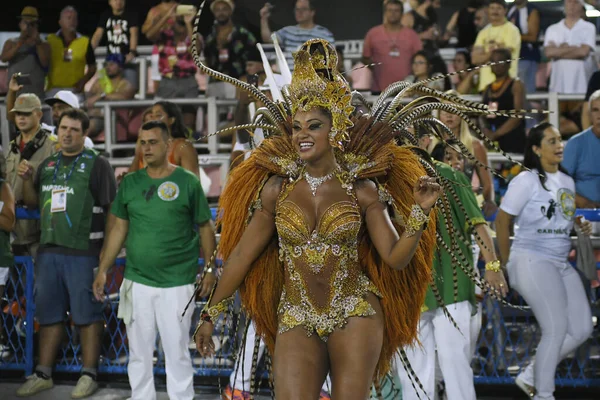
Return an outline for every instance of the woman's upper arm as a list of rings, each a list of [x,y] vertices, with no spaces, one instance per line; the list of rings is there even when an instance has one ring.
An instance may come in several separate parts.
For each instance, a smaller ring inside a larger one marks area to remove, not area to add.
[[[199,170],[198,155],[195,149],[192,144],[186,141],[181,144],[176,144],[175,155],[175,159],[178,159],[181,167],[193,173],[199,178]]]
[[[260,196],[261,206],[255,210],[249,223],[241,237],[240,241],[236,246],[239,250],[238,254],[245,260],[252,262],[259,256],[268,245],[276,231],[275,220],[275,212],[276,204],[281,188],[281,178],[273,175],[264,186]]]
[[[399,235],[392,222],[386,205],[379,200],[379,194],[378,189],[375,183],[368,180],[357,182],[356,186],[357,199],[362,211],[371,240],[375,246],[379,254],[385,261],[396,243],[399,239]]]

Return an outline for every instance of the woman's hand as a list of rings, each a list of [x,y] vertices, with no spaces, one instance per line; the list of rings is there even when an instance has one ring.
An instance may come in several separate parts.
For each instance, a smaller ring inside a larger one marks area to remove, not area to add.
[[[581,216],[577,216],[575,220],[576,223],[582,231],[586,236],[591,236],[593,228],[592,224],[590,221],[586,220]]]
[[[501,297],[505,297],[507,294],[509,289],[503,273],[502,271],[494,272],[495,271],[485,270],[485,279],[491,287],[497,291],[497,293],[501,294]]]
[[[197,331],[194,338],[196,344],[196,348],[202,357],[208,357],[215,354],[215,347],[214,343],[212,339],[212,335],[214,328],[214,324],[211,322],[204,321],[200,327]]]
[[[435,204],[439,197],[441,186],[437,183],[435,178],[426,176],[421,176],[415,184],[413,188],[413,193],[415,201],[423,210],[427,215]]]

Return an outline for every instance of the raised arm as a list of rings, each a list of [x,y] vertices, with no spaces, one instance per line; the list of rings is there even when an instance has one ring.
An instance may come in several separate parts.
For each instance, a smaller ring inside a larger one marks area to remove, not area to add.
[[[226,262],[224,266],[222,275],[215,289],[208,307],[212,307],[233,295],[240,286],[251,268],[253,263],[260,255],[268,245],[276,231],[275,222],[275,207],[281,186],[280,177],[271,177],[265,185],[260,197],[262,208],[255,211],[239,242]],[[211,337],[214,326],[211,321],[205,321],[199,329],[195,338],[198,351],[204,356],[212,354],[212,341]]]
[[[269,23],[269,18],[271,14],[272,4],[266,3],[260,11],[260,20],[261,38],[264,43],[272,43],[271,35],[272,34]]]
[[[372,181],[362,181],[356,184],[358,201],[364,214],[369,235],[382,260],[393,269],[400,270],[407,266],[416,251],[424,227],[423,225],[417,230],[411,234],[406,231],[400,236],[393,225],[385,204],[380,202],[377,187]],[[440,187],[433,178],[422,177],[415,184],[413,190],[416,205],[420,206],[424,214],[428,215],[439,195]],[[413,218],[412,213],[409,219]]]

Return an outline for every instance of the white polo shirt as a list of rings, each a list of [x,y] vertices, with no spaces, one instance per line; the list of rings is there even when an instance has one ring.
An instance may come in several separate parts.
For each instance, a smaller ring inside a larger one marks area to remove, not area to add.
[[[595,69],[593,63],[593,58],[590,54],[585,60],[565,59],[552,60],[550,84],[549,91],[553,92],[569,94],[586,94],[588,81]],[[582,19],[578,20],[574,26],[570,29],[565,25],[565,19],[548,27],[545,34],[544,46],[548,46],[551,41],[558,46],[565,43],[571,46],[575,46],[588,45],[594,52],[596,44],[596,30],[595,25]]]

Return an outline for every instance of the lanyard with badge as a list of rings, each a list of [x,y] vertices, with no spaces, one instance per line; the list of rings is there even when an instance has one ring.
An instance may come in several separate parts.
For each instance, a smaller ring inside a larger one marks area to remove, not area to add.
[[[51,212],[54,213],[61,212],[65,212],[69,226],[71,226],[71,221],[66,213],[67,203],[67,183],[73,173],[76,166],[83,153],[79,154],[76,159],[72,163],[71,168],[69,172],[65,177],[64,183],[62,188],[55,188],[55,186],[62,158],[62,153],[59,153],[56,165],[55,166],[52,184],[53,188],[51,198]]]

